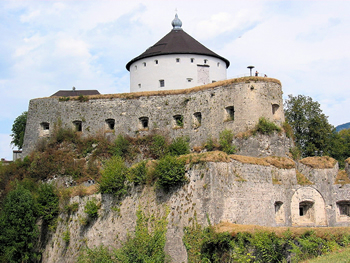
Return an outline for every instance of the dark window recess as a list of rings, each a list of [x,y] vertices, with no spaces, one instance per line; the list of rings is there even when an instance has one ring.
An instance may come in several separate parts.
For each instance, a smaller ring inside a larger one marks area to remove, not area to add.
[[[147,117],[142,117],[140,118],[139,119],[140,129],[148,129],[149,125],[149,118]]]
[[[73,121],[73,125],[74,125],[76,131],[81,132],[82,130],[82,121]]]
[[[235,112],[234,110],[234,106],[229,106],[225,108],[226,112],[226,121],[230,121],[234,120],[234,116]]]
[[[299,203],[299,214],[300,216],[304,216],[311,217],[311,211],[313,207],[313,204],[315,203],[308,201],[304,201]]]
[[[197,127],[201,126],[202,120],[202,116],[201,112],[197,112],[193,114],[194,118],[194,128],[199,128]]]
[[[114,130],[115,126],[115,120],[113,119],[106,119],[106,123],[107,125],[110,130]]]
[[[173,116],[173,117],[175,125],[174,126],[179,128],[183,128],[184,124],[184,117],[181,115],[177,115]]]
[[[283,202],[278,201],[276,202],[275,203],[275,213],[277,214],[280,210],[283,204]]]
[[[165,85],[165,81],[163,80],[159,80],[160,87],[164,87]]]
[[[279,105],[277,104],[273,104],[272,107],[272,113],[275,114],[279,108]]]
[[[158,64],[158,60],[155,60],[155,64]]]
[[[180,62],[180,58],[176,58],[176,61],[177,63]]]
[[[350,201],[339,201],[341,202],[337,202],[337,205],[339,209],[339,214],[342,216],[346,216],[350,217]]]
[[[194,61],[194,58],[191,58],[191,63],[195,62]]]
[[[41,125],[42,130],[49,130],[49,123],[45,122],[42,122]]]

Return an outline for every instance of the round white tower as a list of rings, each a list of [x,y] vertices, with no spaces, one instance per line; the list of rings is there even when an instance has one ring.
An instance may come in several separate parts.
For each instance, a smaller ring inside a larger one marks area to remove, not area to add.
[[[172,22],[173,29],[169,33],[139,56],[127,63],[126,67],[130,72],[130,92],[166,90],[184,89],[206,84],[225,79],[227,78],[227,69],[230,63],[228,60],[218,55],[204,46],[181,29],[182,23],[176,13],[175,18]]]

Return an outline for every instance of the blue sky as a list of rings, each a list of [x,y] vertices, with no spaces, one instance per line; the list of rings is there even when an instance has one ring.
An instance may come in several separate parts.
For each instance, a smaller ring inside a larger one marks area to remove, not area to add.
[[[29,99],[49,96],[59,90],[70,89],[74,86],[78,89],[97,89],[103,94],[129,92],[129,74],[125,67],[127,62],[140,54],[170,31],[176,8],[184,30],[213,51],[230,60],[231,64],[228,70],[228,78],[240,76],[248,73],[247,65],[254,65],[259,72],[281,80],[285,98],[289,94],[310,96],[320,103],[331,124],[338,125],[350,121],[348,114],[350,110],[350,75],[348,71],[350,64],[350,1],[304,1],[264,1],[216,0],[168,1],[164,0],[150,1],[96,1],[73,0],[59,1],[7,1],[1,0],[0,8],[0,157],[12,160],[11,136],[11,129],[14,119],[28,108]]]

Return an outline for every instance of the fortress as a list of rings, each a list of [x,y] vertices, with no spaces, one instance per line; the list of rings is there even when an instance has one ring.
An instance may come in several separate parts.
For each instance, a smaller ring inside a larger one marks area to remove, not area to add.
[[[66,97],[53,97],[30,100],[23,150],[23,154],[27,155],[33,150],[40,139],[50,136],[55,123],[60,121],[64,127],[73,128],[84,136],[102,134],[113,140],[117,135],[142,136],[151,132],[162,132],[173,138],[188,135],[191,147],[203,145],[209,137],[218,138],[221,131],[229,129],[235,134],[246,132],[254,128],[262,116],[282,127],[284,117],[281,82],[277,79],[261,77],[246,77],[226,80],[226,69],[230,62],[204,47],[181,29],[181,22],[176,15],[172,24],[173,30],[153,46],[127,64],[131,79],[131,93]],[[320,164],[315,166],[308,158],[296,163],[288,157],[289,150],[293,145],[292,141],[283,133],[269,136],[258,135],[243,139],[234,139],[239,155],[225,155],[218,161],[209,157],[204,163],[187,168],[188,184],[172,193],[161,195],[147,189],[134,188],[120,206],[121,216],[115,217],[111,209],[114,201],[112,197],[100,194],[96,196],[101,202],[104,215],[95,222],[93,227],[84,232],[89,247],[112,242],[117,234],[122,240],[135,225],[136,217],[135,212],[139,206],[150,207],[150,211],[161,209],[161,203],[170,208],[166,250],[175,262],[187,262],[186,251],[182,242],[183,230],[195,217],[202,226],[210,219],[213,224],[224,222],[270,226],[350,226],[350,170],[348,162],[345,171],[339,171],[337,161],[327,157],[311,157]],[[71,243],[78,243],[81,238],[76,232],[78,217],[89,197],[80,200],[80,207],[69,226],[72,234]],[[62,249],[54,243],[47,246],[43,261],[53,262]],[[58,225],[57,239],[66,226]],[[66,253],[77,253],[73,250]]]

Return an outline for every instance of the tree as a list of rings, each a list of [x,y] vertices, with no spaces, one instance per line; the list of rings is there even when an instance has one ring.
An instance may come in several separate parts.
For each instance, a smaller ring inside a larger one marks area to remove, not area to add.
[[[25,111],[15,119],[15,120],[12,127],[12,135],[11,133],[12,139],[11,144],[18,147],[20,149],[22,148],[23,144],[24,137],[27,119],[27,112]]]
[[[287,100],[285,102],[285,116],[287,121],[292,127],[294,132],[296,145],[300,150],[303,157],[310,156],[314,156],[317,150],[318,154],[321,150],[325,155],[331,155],[332,148],[331,147],[332,141],[334,137],[335,129],[328,121],[328,117],[323,113],[318,102],[312,100],[312,98],[307,96],[301,95],[295,96],[289,95]]]
[[[34,245],[38,236],[38,230],[36,224],[37,215],[35,199],[30,192],[21,185],[17,185],[16,189],[9,192],[4,202],[3,209],[0,218],[0,225],[1,229],[0,238],[0,262],[33,262],[37,257],[34,251]]]

